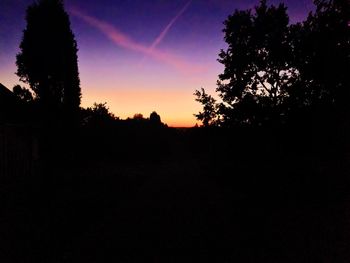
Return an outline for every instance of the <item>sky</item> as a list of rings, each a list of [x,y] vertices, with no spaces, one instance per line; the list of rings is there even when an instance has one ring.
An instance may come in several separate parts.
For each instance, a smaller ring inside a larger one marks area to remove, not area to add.
[[[117,116],[124,119],[138,113],[148,117],[153,110],[161,116],[162,121],[173,127],[190,127],[198,123],[193,115],[201,110],[201,105],[195,102],[194,91],[203,87],[210,93],[215,93],[216,83],[219,74],[223,71],[223,67],[217,60],[220,49],[225,49],[222,30],[224,20],[237,9],[253,8],[259,0],[95,0],[65,0],[65,7],[70,17],[72,30],[78,43],[78,59],[82,93],[82,107],[88,107],[95,103],[106,102],[112,112]],[[15,74],[16,68],[15,62],[22,36],[22,32],[26,25],[25,10],[34,0],[0,0],[0,82],[11,89],[16,84],[24,85]],[[267,3],[276,4],[283,1],[286,5],[292,23],[302,21],[313,8],[312,0],[271,0]]]

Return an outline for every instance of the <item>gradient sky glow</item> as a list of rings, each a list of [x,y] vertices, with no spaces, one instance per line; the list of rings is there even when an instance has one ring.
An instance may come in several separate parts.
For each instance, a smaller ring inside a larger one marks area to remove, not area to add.
[[[241,9],[251,8],[257,4],[259,0],[100,0],[65,0],[65,7],[70,16],[72,29],[76,37],[79,49],[79,68],[82,92],[82,107],[90,106],[95,102],[106,102],[114,114],[122,118],[131,117],[136,113],[142,113],[146,118],[154,109],[169,126],[193,126],[196,122],[193,114],[200,110],[200,105],[194,101],[193,90],[203,87],[210,93],[214,93],[217,76],[224,69],[216,60],[220,49],[225,47],[222,30],[224,21],[236,8]],[[9,88],[20,82],[14,72],[16,71],[15,58],[25,25],[25,9],[34,0],[0,0],[0,82]],[[292,22],[301,21],[313,7],[312,0],[285,0]],[[281,1],[268,1],[275,4]]]

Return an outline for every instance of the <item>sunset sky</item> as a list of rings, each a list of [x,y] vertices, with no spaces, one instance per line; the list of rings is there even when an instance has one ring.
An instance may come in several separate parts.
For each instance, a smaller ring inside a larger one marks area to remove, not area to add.
[[[146,118],[154,109],[168,125],[180,127],[195,125],[196,121],[193,114],[198,112],[201,107],[194,99],[193,92],[203,86],[210,93],[214,93],[217,76],[224,69],[216,60],[220,49],[225,47],[222,30],[224,20],[236,9],[247,9],[255,6],[259,0],[98,0],[65,0],[65,7],[70,16],[72,29],[78,42],[79,52],[79,65],[82,93],[82,107],[90,106],[95,102],[106,102],[114,114],[122,118],[131,117],[136,113],[142,113]],[[16,84],[20,83],[16,74],[15,58],[25,25],[25,9],[33,0],[0,0],[0,82],[11,89]],[[284,1],[289,8],[291,22],[301,21],[313,7],[312,0]],[[281,1],[274,0],[268,2],[276,4]]]

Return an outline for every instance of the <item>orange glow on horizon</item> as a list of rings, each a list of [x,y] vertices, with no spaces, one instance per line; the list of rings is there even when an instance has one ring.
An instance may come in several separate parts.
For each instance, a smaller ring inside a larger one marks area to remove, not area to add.
[[[83,84],[82,91],[82,96],[81,107],[91,107],[94,102],[101,103],[107,102],[107,105],[112,113],[122,119],[131,118],[137,113],[141,113],[146,119],[152,111],[156,111],[161,117],[162,122],[167,124],[170,127],[193,127],[196,123],[200,124],[193,115],[201,110],[201,105],[195,101],[193,94],[194,91],[188,89],[184,90],[164,89],[137,89],[133,88],[127,89],[120,89],[104,88],[98,89],[94,88],[85,88]],[[1,78],[1,83],[11,90],[16,82],[24,87],[27,85],[18,81],[16,76],[14,74],[9,78]]]
[[[82,104],[83,107],[88,107],[92,106],[94,102],[101,103],[107,102],[107,105],[112,113],[122,119],[131,118],[137,113],[141,113],[146,119],[152,111],[156,111],[161,117],[162,122],[171,127],[193,127],[196,123],[200,124],[195,118],[193,114],[200,111],[200,106],[194,99],[193,92],[185,90],[160,90],[156,89],[150,90],[130,89],[126,90],[116,89],[103,89],[99,90],[93,89],[84,89]]]

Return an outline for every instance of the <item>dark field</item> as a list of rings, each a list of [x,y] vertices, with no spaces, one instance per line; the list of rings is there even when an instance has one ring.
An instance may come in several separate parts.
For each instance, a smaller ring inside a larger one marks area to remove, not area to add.
[[[148,129],[124,128],[120,129],[88,129],[77,131],[72,135],[63,137],[61,132],[45,132],[46,136],[38,135],[40,157],[32,168],[32,173],[22,177],[1,178],[0,253],[0,262],[350,262],[350,204],[348,184],[349,154],[346,150],[348,143],[339,130],[328,136],[314,131],[282,129],[247,130],[183,129]]]

